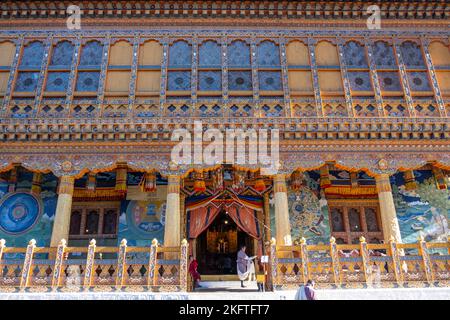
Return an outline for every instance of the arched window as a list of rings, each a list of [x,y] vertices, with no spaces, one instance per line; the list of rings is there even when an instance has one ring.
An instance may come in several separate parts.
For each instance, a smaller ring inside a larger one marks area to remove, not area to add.
[[[286,50],[288,69],[288,83],[291,96],[300,95],[304,96],[306,92],[310,96],[314,95],[313,88],[313,83],[311,71],[310,58],[309,49],[307,45],[297,40],[290,42],[286,45]]]
[[[67,41],[60,41],[54,48],[52,54],[50,62],[50,66],[69,66],[72,64],[72,60],[73,56],[74,46],[71,42]]]
[[[244,94],[245,91],[250,95],[253,87],[252,84],[251,61],[250,56],[250,46],[245,42],[240,40],[236,40],[231,43],[227,48],[228,52],[228,65],[229,69],[228,76],[228,88],[231,92],[230,95],[239,94]]]
[[[79,64],[81,66],[100,66],[102,61],[102,59],[103,45],[98,41],[93,40],[85,44],[82,50],[82,51]]]
[[[411,41],[406,41],[401,44],[400,49],[404,64],[408,67],[425,67],[424,61],[422,53],[420,46],[416,43]]]
[[[199,47],[199,61],[198,84],[198,91],[207,91],[211,94],[212,92],[216,92],[216,95],[221,95],[222,85],[221,58],[221,47],[216,41],[209,40],[202,43]]]
[[[271,41],[263,41],[258,45],[257,56],[258,67],[263,67],[280,66],[280,58],[279,49],[278,45],[277,45]]]
[[[36,69],[40,69],[41,65],[43,61],[44,51],[44,44],[40,41],[33,41],[24,47],[20,65],[22,67],[26,67]]]
[[[180,40],[175,42],[170,46],[169,57],[169,67],[190,67],[192,60],[192,48],[186,41]]]
[[[64,92],[67,90],[74,49],[74,45],[68,41],[60,41],[53,49],[51,57],[47,75],[45,91],[58,92]]]
[[[433,41],[429,46],[429,50],[432,60],[433,65],[437,67],[435,71],[440,90],[444,96],[450,96],[450,51],[449,47],[438,41]]]
[[[204,66],[221,66],[221,47],[217,42],[210,40],[203,42],[199,47],[199,66],[203,67]]]
[[[348,41],[344,46],[344,54],[346,65],[349,67],[367,67],[368,65],[366,57],[365,50],[364,46],[355,41]]]
[[[232,42],[228,47],[228,67],[251,67],[250,50],[250,46],[246,42],[239,40]]]
[[[151,95],[158,96],[160,91],[161,65],[161,61],[163,52],[161,44],[159,42],[152,40],[143,43],[139,48],[138,71],[136,86],[136,96],[143,95]]]
[[[100,78],[100,69],[102,61],[103,44],[96,40],[87,42],[82,49],[78,70],[78,73],[76,87],[76,91],[81,92],[95,92],[98,90]],[[84,71],[88,67],[90,71]]]
[[[16,48],[15,44],[9,41],[5,41],[0,43],[0,66],[3,68],[0,68],[0,95],[3,95],[6,91],[9,79],[10,69],[14,59]]]

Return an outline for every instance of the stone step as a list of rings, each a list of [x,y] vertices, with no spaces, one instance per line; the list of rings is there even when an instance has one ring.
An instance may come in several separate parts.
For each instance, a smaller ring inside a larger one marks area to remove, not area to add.
[[[258,287],[255,281],[251,282],[244,281],[244,288],[241,287],[241,281],[201,281],[200,283],[201,287],[195,289],[195,292],[257,292]]]

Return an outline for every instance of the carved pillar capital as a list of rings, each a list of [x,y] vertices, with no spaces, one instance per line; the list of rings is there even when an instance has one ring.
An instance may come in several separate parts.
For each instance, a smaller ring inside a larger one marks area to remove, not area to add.
[[[376,183],[377,192],[379,193],[384,192],[392,192],[389,176],[388,174],[380,174],[375,177]]]
[[[172,193],[179,194],[180,192],[181,177],[176,175],[169,175],[168,178],[168,185],[167,192],[168,194]]]
[[[60,179],[58,191],[58,194],[66,194],[73,195],[74,188],[74,184],[75,178],[72,176],[62,176]]]
[[[273,177],[274,188],[273,188],[275,193],[279,192],[283,192],[286,193],[287,191],[286,178],[284,174],[278,174]]]

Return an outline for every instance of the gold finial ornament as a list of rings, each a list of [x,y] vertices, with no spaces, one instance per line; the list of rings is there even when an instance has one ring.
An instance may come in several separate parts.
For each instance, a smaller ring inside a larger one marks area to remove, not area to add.
[[[93,239],[90,241],[90,245],[92,246],[96,245],[96,241],[97,240]]]
[[[336,242],[336,241],[335,237],[331,237],[330,240],[330,244],[335,244]]]
[[[36,240],[35,239],[31,239],[28,244],[32,246],[35,246],[36,244]]]
[[[61,239],[59,243],[60,246],[66,246],[67,242],[65,239]]]
[[[275,245],[276,243],[276,239],[272,237],[270,243],[271,245]]]
[[[300,240],[301,245],[302,244],[306,244],[306,240],[303,236]]]
[[[361,243],[365,243],[366,241],[365,237],[361,236],[359,239],[359,240]]]
[[[127,240],[126,239],[122,239],[120,243],[121,246],[126,246],[127,244]]]
[[[6,240],[4,239],[0,239],[0,247],[4,247],[6,242]]]
[[[152,241],[152,245],[154,246],[158,245],[158,241],[155,237]]]
[[[184,246],[188,244],[188,241],[185,239],[184,238],[181,242],[182,245]]]

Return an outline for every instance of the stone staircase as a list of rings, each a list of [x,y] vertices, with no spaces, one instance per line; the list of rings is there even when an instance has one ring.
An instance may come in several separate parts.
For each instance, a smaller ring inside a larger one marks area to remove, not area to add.
[[[250,282],[244,281],[245,288],[241,288],[241,283],[237,275],[202,275],[202,281],[200,282],[201,288],[196,288],[194,292],[257,292],[257,286],[256,281]]]

